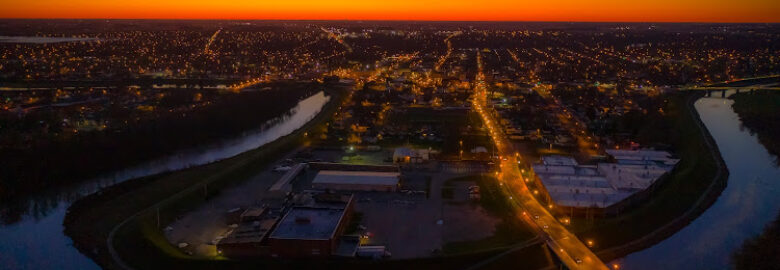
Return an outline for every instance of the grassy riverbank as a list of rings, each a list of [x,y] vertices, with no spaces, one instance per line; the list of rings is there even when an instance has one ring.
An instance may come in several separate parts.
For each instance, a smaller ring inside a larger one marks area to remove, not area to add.
[[[739,116],[744,126],[757,135],[761,144],[775,157],[780,165],[780,92],[772,91],[757,91],[753,93],[739,93],[730,97],[735,101],[732,107]],[[741,248],[733,254],[732,261],[734,267],[739,270],[756,269],[776,269],[780,263],[780,257],[777,256],[780,252],[780,214],[777,219],[766,227],[762,234],[747,240],[742,244]]]
[[[736,270],[765,270],[776,269],[780,264],[780,240],[780,213],[774,222],[770,223],[761,234],[744,242],[740,249],[735,252],[732,258],[732,263]]]
[[[156,254],[178,258],[186,257],[164,241],[160,231],[150,232],[150,228],[156,228],[158,212],[162,224],[175,219],[178,214],[207,200],[216,194],[222,188],[242,181],[264,169],[275,158],[296,148],[306,139],[303,135],[306,131],[320,130],[315,127],[323,124],[336,111],[345,93],[343,89],[328,89],[331,100],[317,117],[295,132],[259,148],[225,160],[176,172],[162,174],[124,182],[78,201],[71,206],[64,222],[66,234],[74,240],[74,245],[83,253],[92,258],[102,266],[112,268],[118,268],[108,251],[106,240],[113,229],[126,220],[128,221],[116,232],[116,244],[124,261],[132,265],[143,261],[148,263],[151,255]],[[143,230],[141,235],[132,234]]]
[[[84,113],[73,112],[73,106],[48,106],[20,115],[4,111],[0,115],[0,180],[0,222],[12,224],[30,211],[30,198],[53,190],[57,191],[106,174],[141,165],[188,149],[232,139],[238,134],[254,130],[267,123],[278,121],[301,101],[319,91],[319,83],[281,82],[264,85],[267,90],[236,93],[221,93],[217,91],[201,91],[190,89],[173,89],[159,92],[159,100],[145,101],[143,106],[127,105],[120,100],[125,96],[112,96],[104,99],[104,104],[98,112],[88,110]],[[95,129],[74,129],[80,125],[88,127],[92,125],[79,123],[104,123]],[[78,121],[83,115],[96,118],[93,122]]]
[[[738,114],[743,125],[758,136],[760,142],[767,148],[770,153],[776,157],[780,157],[780,92],[776,91],[757,91],[751,94],[743,92],[730,97],[735,101],[732,106],[735,112]],[[780,158],[775,160],[780,164]]]

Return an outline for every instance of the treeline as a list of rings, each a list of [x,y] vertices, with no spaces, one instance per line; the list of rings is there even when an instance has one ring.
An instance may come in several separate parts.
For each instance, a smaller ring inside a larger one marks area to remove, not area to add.
[[[111,128],[79,133],[73,136],[61,136],[42,135],[37,138],[23,138],[26,145],[3,145],[0,154],[0,201],[5,201],[33,191],[83,180],[170,154],[177,151],[211,143],[234,137],[243,132],[258,128],[268,121],[284,115],[302,99],[313,94],[322,88],[315,84],[304,84],[286,85],[282,84],[266,91],[243,92],[238,94],[229,94],[209,105],[190,110],[185,113],[165,110],[156,111],[147,118],[135,119],[131,125],[118,129]]]
[[[759,140],[766,148],[770,153],[776,157],[776,161],[780,164],[780,133],[780,92],[766,91],[757,91],[753,94],[747,93],[742,93],[736,94],[731,97],[735,101],[732,106],[734,110],[739,116],[743,125],[758,136]]]
[[[741,247],[732,255],[732,263],[735,269],[740,270],[773,270],[780,269],[780,236],[780,214],[777,219],[766,227],[762,234],[750,239],[746,240]]]

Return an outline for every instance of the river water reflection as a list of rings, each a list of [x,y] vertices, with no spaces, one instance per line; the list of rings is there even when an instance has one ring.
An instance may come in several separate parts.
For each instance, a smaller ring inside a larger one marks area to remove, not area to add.
[[[730,172],[727,186],[716,202],[699,217],[686,227],[669,238],[650,248],[637,252],[617,261],[626,269],[663,269],[667,270],[684,269],[731,269],[730,262],[731,254],[747,239],[762,232],[764,227],[776,217],[780,208],[780,171],[775,160],[759,142],[757,137],[741,126],[741,121],[731,107],[733,100],[721,98],[719,93],[709,97],[702,98],[695,103],[695,107],[716,142]]]
[[[81,197],[106,187],[126,180],[208,163],[231,157],[263,145],[298,129],[317,115],[330,98],[321,91],[301,101],[286,115],[270,122],[262,129],[246,133],[235,139],[197,149],[189,150],[137,166],[125,169],[74,187],[64,187],[30,196],[24,203],[25,214],[13,219],[4,218],[5,225],[0,225],[0,269],[100,269],[96,264],[73,247],[71,239],[64,235],[62,223],[69,204]],[[6,213],[8,209],[0,209]]]

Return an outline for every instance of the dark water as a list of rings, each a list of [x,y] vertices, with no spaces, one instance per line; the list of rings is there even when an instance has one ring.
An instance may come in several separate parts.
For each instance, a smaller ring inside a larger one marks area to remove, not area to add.
[[[80,253],[72,245],[71,239],[64,235],[62,223],[68,206],[77,199],[105,187],[130,179],[212,162],[231,157],[263,145],[298,129],[317,115],[330,98],[321,92],[301,101],[286,116],[270,122],[264,129],[247,133],[236,139],[198,149],[191,150],[116,172],[101,178],[89,181],[76,187],[65,187],[32,196],[24,203],[25,213],[18,219],[3,218],[6,225],[0,225],[0,269],[100,269],[93,261]]]
[[[662,269],[666,270],[685,269],[730,269],[730,256],[745,240],[762,232],[763,228],[775,218],[780,208],[780,168],[776,167],[775,159],[746,128],[742,128],[738,116],[731,108],[732,100],[720,98],[718,93],[718,97],[704,98],[697,101],[695,106],[702,120],[714,138],[730,172],[728,185],[716,202],[699,217],[686,227],[669,238],[650,248],[630,255],[616,262],[623,265],[622,269]]]

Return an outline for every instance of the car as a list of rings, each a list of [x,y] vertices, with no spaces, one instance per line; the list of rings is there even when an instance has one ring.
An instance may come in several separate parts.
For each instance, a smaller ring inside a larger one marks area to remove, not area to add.
[[[544,230],[545,229],[548,229],[549,227],[549,226],[545,224],[546,225],[543,225]]]
[[[538,215],[534,215],[534,219],[539,219],[539,216]]]
[[[582,262],[583,261],[579,258],[574,258],[574,260],[577,264],[581,264]]]

